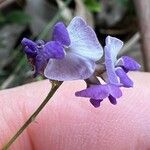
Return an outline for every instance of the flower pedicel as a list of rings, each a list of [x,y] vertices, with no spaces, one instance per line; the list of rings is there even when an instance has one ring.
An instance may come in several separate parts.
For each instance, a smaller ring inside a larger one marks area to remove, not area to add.
[[[87,88],[84,90],[76,92],[75,95],[77,96],[90,98],[90,102],[94,107],[98,107],[103,100],[108,97],[108,98],[113,105],[117,103],[116,99],[121,97],[122,93],[119,87],[126,87],[128,88],[133,86],[133,82],[127,75],[128,71],[135,71],[140,69],[140,65],[136,61],[131,58],[127,56],[120,57],[117,61],[117,55],[123,46],[123,42],[115,37],[107,36],[106,41],[106,45],[103,49],[98,40],[95,33],[91,27],[87,25],[85,21],[80,17],[74,17],[70,23],[67,28],[62,22],[56,24],[53,29],[52,41],[47,42],[41,41],[34,42],[26,38],[22,39],[22,45],[25,47],[24,50],[30,62],[33,66],[35,71],[35,77],[39,74],[43,75],[47,78],[51,80],[65,81],[70,80],[76,80],[83,79],[87,84]],[[105,83],[101,84],[97,77],[101,77]],[[100,63],[104,52],[105,63]]]

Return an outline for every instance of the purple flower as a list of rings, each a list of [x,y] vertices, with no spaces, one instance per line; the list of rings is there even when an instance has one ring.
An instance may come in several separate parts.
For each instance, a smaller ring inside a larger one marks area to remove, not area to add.
[[[84,79],[87,84],[87,88],[83,90],[76,92],[75,95],[77,96],[90,98],[91,104],[95,107],[99,107],[101,102],[107,97],[112,104],[117,104],[117,99],[121,97],[122,93],[119,87],[124,87],[128,88],[133,86],[133,82],[127,75],[128,71],[135,71],[140,69],[140,65],[134,60],[128,56],[124,56],[118,59],[117,60],[117,56],[119,52],[123,46],[123,42],[115,37],[107,36],[106,40],[106,44],[104,48],[105,56],[105,62],[101,64],[101,58],[103,54],[103,49],[99,43],[95,33],[91,27],[80,17],[74,17],[70,23],[67,28],[62,22],[58,22],[53,28],[52,41],[46,42],[41,40],[34,42],[26,38],[22,39],[22,44],[25,48],[24,49],[28,59],[33,66],[35,70],[35,76],[41,74],[51,80],[56,80],[60,81]],[[101,84],[97,77],[100,77],[104,80],[105,84]]]
[[[68,41],[68,45],[65,48],[65,55],[63,59],[55,60],[57,59],[49,59],[49,61],[44,71],[44,75],[48,78],[50,79],[62,81],[69,80],[85,79],[89,77],[94,73],[96,64],[94,63],[97,61],[101,58],[103,54],[103,50],[100,44],[99,43],[95,33],[91,27],[87,25],[85,21],[80,17],[74,17],[66,29],[67,34],[68,33],[70,40],[70,44]],[[63,39],[67,41],[68,37],[64,33],[61,28],[60,23],[57,23],[54,27],[53,38],[54,40],[59,41]]]
[[[106,81],[105,79],[106,84],[102,85],[96,80],[95,79],[96,77],[87,82],[88,83],[90,83],[86,89],[75,93],[76,96],[85,97],[89,97],[90,99],[90,101],[94,107],[99,107],[104,98],[108,97],[108,98],[112,104],[116,104],[117,103],[116,99],[121,97],[122,95],[122,91],[121,93],[120,87],[132,87],[133,85],[133,83],[131,79],[127,76],[127,72],[131,70],[132,71],[139,70],[140,66],[136,61],[129,57],[125,56],[124,56],[117,60],[117,56],[123,45],[123,42],[117,38],[108,36],[106,39],[106,46],[104,47],[105,55],[105,65],[107,77]]]
[[[106,46],[104,47],[105,55],[105,63],[108,80],[108,83],[120,86],[128,87],[132,87],[133,85],[133,84],[132,80],[128,77],[126,73],[129,71],[135,71],[140,69],[140,65],[134,60],[131,58],[127,56],[124,56],[117,60],[117,56],[119,52],[123,46],[123,42],[115,37],[107,36],[106,41]]]
[[[65,25],[61,22],[60,22],[55,25],[53,30],[52,41],[46,43],[42,42],[34,42],[28,39],[24,38],[21,43],[25,46],[25,52],[35,68],[35,73],[36,75],[40,73],[41,73],[42,75],[44,70],[44,75],[49,79],[57,80],[61,81],[70,80],[85,79],[89,77],[94,73],[96,64],[94,63],[97,61],[101,58],[103,54],[103,50],[100,44],[99,43],[95,33],[91,27],[87,25],[85,21],[80,17],[74,17],[66,29]]]
[[[59,42],[55,41],[51,41],[46,43],[44,41],[40,40],[36,42],[34,42],[26,38],[25,37],[22,41],[22,45],[26,46],[24,50],[26,54],[28,59],[35,69],[35,73],[34,76],[38,75],[39,74],[43,74],[43,72],[47,64],[49,59],[51,58],[60,59],[64,58],[65,54],[63,46]]]

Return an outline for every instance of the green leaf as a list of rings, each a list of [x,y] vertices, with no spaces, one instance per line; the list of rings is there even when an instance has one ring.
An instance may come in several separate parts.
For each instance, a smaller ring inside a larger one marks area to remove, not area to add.
[[[100,2],[99,2],[96,0],[84,0],[84,3],[87,8],[88,9],[92,12],[100,12],[101,8]]]
[[[30,16],[23,11],[19,10],[15,10],[13,11],[6,16],[6,19],[8,22],[20,24],[27,24],[31,22],[31,16]]]

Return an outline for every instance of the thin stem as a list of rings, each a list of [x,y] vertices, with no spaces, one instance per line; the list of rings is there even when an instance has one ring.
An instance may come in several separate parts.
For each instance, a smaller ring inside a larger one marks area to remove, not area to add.
[[[29,118],[24,124],[16,133],[8,142],[2,149],[3,150],[8,150],[8,149],[20,135],[35,119],[36,117],[48,102],[52,96],[53,96],[56,91],[60,86],[63,82],[56,81],[52,81],[52,87],[50,91],[45,99],[41,104]]]

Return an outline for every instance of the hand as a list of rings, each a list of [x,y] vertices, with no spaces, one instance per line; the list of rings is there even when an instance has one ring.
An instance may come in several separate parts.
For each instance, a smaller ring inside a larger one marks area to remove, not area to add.
[[[138,150],[150,149],[150,74],[146,73],[131,73],[130,75],[134,82],[134,88],[126,89],[122,89],[124,95],[118,100],[118,104],[114,106],[106,99],[102,102],[101,108],[94,108],[86,98],[74,97],[75,92],[84,88],[85,86],[83,81],[78,81],[64,82],[51,100],[38,116],[34,122],[29,126],[10,148],[12,150],[99,150],[97,149],[106,150],[120,150],[125,149]],[[0,92],[0,149],[15,133],[23,124],[27,118],[31,115],[40,104],[46,96],[50,88],[50,84],[48,80],[41,81],[6,90]]]

